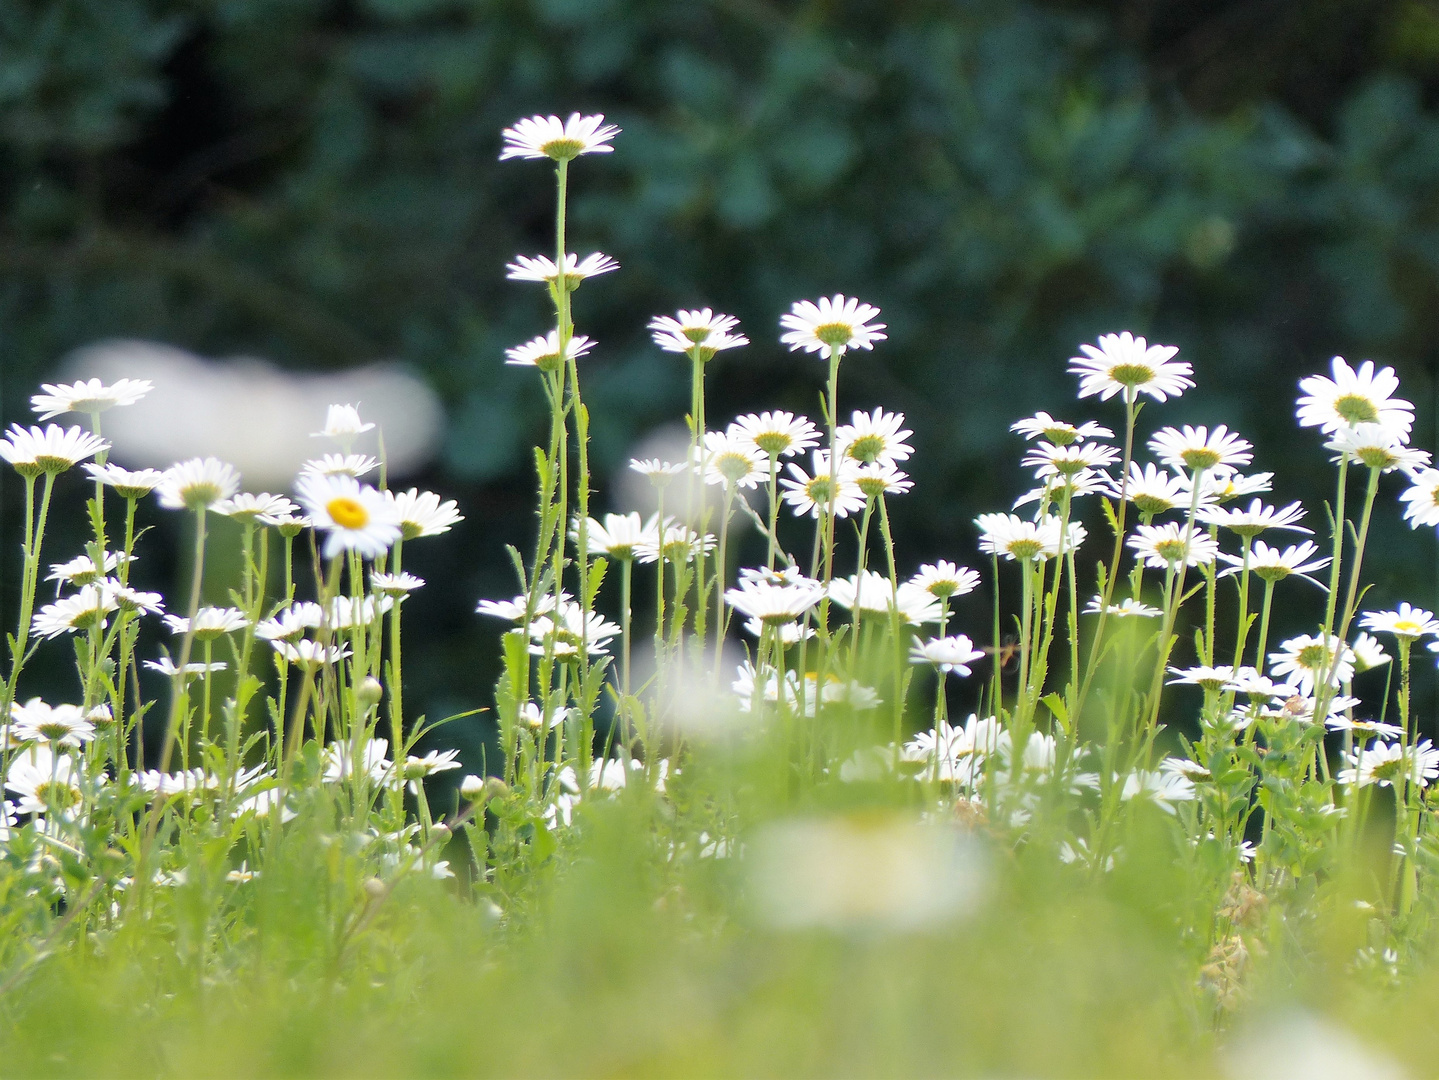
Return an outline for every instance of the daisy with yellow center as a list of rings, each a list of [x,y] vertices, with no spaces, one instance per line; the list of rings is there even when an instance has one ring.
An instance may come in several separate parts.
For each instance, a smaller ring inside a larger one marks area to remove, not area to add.
[[[383,554],[401,536],[401,528],[394,509],[381,492],[347,475],[326,476],[312,474],[301,476],[296,487],[297,496],[316,528],[328,531],[323,555],[330,559],[345,550],[352,550],[367,558],[374,558]]]

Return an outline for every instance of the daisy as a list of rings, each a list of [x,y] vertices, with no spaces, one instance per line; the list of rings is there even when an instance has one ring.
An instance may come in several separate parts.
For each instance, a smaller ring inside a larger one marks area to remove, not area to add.
[[[688,464],[664,462],[658,459],[631,459],[629,463],[630,469],[647,477],[656,488],[664,488],[673,477],[689,472]]]
[[[1081,469],[1072,475],[1056,474],[1045,478],[1042,486],[1035,488],[1016,499],[1013,505],[1014,510],[1030,503],[1047,500],[1053,504],[1065,496],[1071,500],[1099,492],[1108,492],[1113,479],[1106,473],[1088,469]]]
[[[1251,666],[1242,666],[1234,674],[1233,678],[1221,688],[1265,701],[1275,698],[1291,698],[1299,693],[1298,687],[1288,683],[1282,683],[1258,673],[1257,669]]]
[[[1133,403],[1141,392],[1163,403],[1170,396],[1180,396],[1186,388],[1194,387],[1190,363],[1171,359],[1180,351],[1175,346],[1149,345],[1144,337],[1136,337],[1127,332],[1100,336],[1097,347],[1086,344],[1080,346],[1081,356],[1071,358],[1069,372],[1080,376],[1079,398],[1099,395],[1103,401],[1122,393],[1126,403]]]
[[[1425,450],[1405,446],[1407,435],[1383,424],[1363,423],[1335,431],[1325,445],[1326,449],[1335,451],[1334,462],[1348,460],[1386,473],[1400,467],[1410,473],[1428,466],[1432,456]]]
[[[1297,401],[1297,418],[1301,427],[1317,427],[1326,432],[1335,432],[1360,424],[1379,423],[1406,438],[1412,428],[1414,409],[1413,403],[1392,396],[1400,385],[1392,367],[1384,367],[1376,373],[1373,361],[1365,360],[1356,372],[1342,357],[1335,356],[1331,363],[1332,379],[1317,374],[1300,380],[1299,387],[1304,393]]]
[[[1257,498],[1252,500],[1248,510],[1215,508],[1206,508],[1198,513],[1198,518],[1206,524],[1222,526],[1243,537],[1251,538],[1268,529],[1277,529],[1310,534],[1312,531],[1295,523],[1304,517],[1306,512],[1298,501],[1280,509],[1265,505]]]
[[[872,350],[874,342],[886,339],[885,324],[870,322],[881,313],[877,307],[837,294],[832,298],[821,298],[818,302],[800,301],[793,304],[790,312],[780,318],[781,327],[788,331],[779,338],[792,351],[831,352],[838,357],[851,347]]]
[[[50,573],[45,580],[78,587],[95,583],[119,567],[122,561],[128,564],[135,561],[135,557],[116,552],[106,552],[103,558],[103,569],[97,568],[89,555],[81,555],[67,562],[50,566]]]
[[[64,746],[77,748],[95,737],[95,725],[79,706],[64,704],[52,707],[36,696],[23,705],[16,703],[12,704],[10,711],[11,722],[10,731],[14,738],[23,741],[45,742],[54,747]]]
[[[407,540],[438,535],[448,532],[456,524],[464,520],[454,500],[442,500],[438,494],[413,488],[400,494],[387,489],[383,494],[394,519],[401,529],[402,539]]]
[[[1424,525],[1439,526],[1439,470],[1424,467],[1409,474],[1413,485],[1400,495],[1400,501],[1408,504],[1404,510],[1404,517],[1409,520],[1412,529]]]
[[[153,387],[151,380],[122,378],[110,386],[104,386],[99,378],[93,378],[69,384],[42,384],[43,393],[31,396],[31,406],[41,423],[65,412],[79,412],[94,415],[113,407],[133,404],[145,396]]]
[[[299,506],[285,496],[266,493],[256,494],[242,493],[220,501],[211,506],[212,512],[233,518],[244,523],[258,522],[267,525],[275,525],[298,510]]]
[[[323,781],[327,783],[335,783],[359,776],[365,776],[371,784],[380,784],[387,778],[393,763],[386,757],[389,744],[387,739],[375,738],[362,741],[357,739],[347,743],[333,743],[326,747],[322,757]]]
[[[829,595],[834,602],[847,609],[888,616],[894,610],[907,624],[916,625],[941,622],[942,609],[938,599],[930,593],[907,582],[896,588],[888,578],[871,570],[864,570],[862,576],[852,575],[846,578],[835,578],[830,585]]]
[[[657,545],[657,527],[653,518],[648,526],[642,523],[640,515],[634,512],[625,515],[605,514],[603,524],[590,517],[587,522],[587,536],[590,552],[602,552],[612,559],[630,560],[635,558],[637,547],[646,540]],[[578,535],[577,518],[570,535],[577,539]]]
[[[443,772],[462,768],[462,764],[459,760],[459,751],[454,749],[439,751],[431,751],[421,757],[411,755],[407,756],[403,772],[407,780],[420,779]]]
[[[233,466],[212,457],[190,459],[173,465],[164,471],[163,478],[154,490],[162,506],[169,509],[205,510],[235,494],[240,486],[240,474]]]
[[[127,470],[111,463],[102,464],[86,463],[82,467],[92,478],[115,489],[116,493],[125,499],[139,499],[149,494],[164,479],[164,472],[155,469]]]
[[[981,531],[980,549],[987,554],[1001,555],[1007,559],[1022,561],[1040,560],[1058,555],[1061,549],[1072,550],[1081,545],[1087,534],[1083,526],[1071,521],[1067,538],[1061,533],[1060,518],[1048,514],[1038,522],[1027,521],[1013,514],[990,513],[981,515],[974,520]]]
[[[698,554],[708,554],[718,545],[714,534],[700,534],[668,517],[663,524],[651,528],[647,525],[644,537],[635,546],[636,561],[646,564],[658,562],[662,553],[665,561],[675,563],[693,561]]]
[[[809,625],[796,622],[780,623],[772,629],[782,645],[788,646],[816,637],[816,629]],[[758,618],[749,618],[742,625],[744,630],[757,639],[763,636],[766,624]]]
[[[558,329],[506,350],[506,364],[512,366],[531,366],[547,372],[560,371],[565,361],[575,359],[588,353],[595,343],[585,335],[575,335],[568,340],[564,356],[561,355]]]
[[[1166,426],[1149,439],[1149,448],[1161,462],[1177,470],[1186,469],[1191,473],[1248,464],[1252,461],[1252,444],[1220,425],[1210,431],[1204,426],[1194,427],[1185,424],[1181,429]]]
[[[1085,614],[1098,614],[1102,612],[1115,617],[1158,617],[1164,613],[1161,609],[1144,604],[1132,598],[1127,598],[1117,603],[1110,603],[1107,608],[1103,606],[1103,598],[1097,595],[1091,598],[1084,610]]]
[[[1151,801],[1160,809],[1171,815],[1177,813],[1173,803],[1195,800],[1194,781],[1182,772],[1175,770],[1153,771],[1137,770],[1124,777],[1120,799],[1127,801],[1138,799]]]
[[[725,591],[725,599],[735,610],[766,625],[777,625],[794,621],[802,616],[818,603],[825,593],[822,583],[807,578],[791,583],[775,584],[752,578],[742,578],[738,587]]]
[[[325,423],[321,431],[312,433],[310,437],[327,437],[333,439],[346,448],[354,437],[375,428],[375,424],[362,421],[356,405],[350,404],[332,404],[328,406]]]
[[[349,648],[343,645],[333,646],[324,646],[312,639],[302,638],[294,641],[275,639],[271,640],[271,645],[281,657],[298,666],[314,669],[327,665],[337,664],[351,655]]]
[[[226,671],[228,664],[224,661],[214,661],[209,663],[201,662],[187,663],[184,668],[184,674],[189,675],[203,674]],[[180,668],[167,656],[163,656],[157,660],[147,660],[143,662],[145,667],[171,678],[180,673]]]
[[[772,461],[801,453],[818,445],[821,433],[809,419],[784,411],[774,411],[740,416],[733,421],[727,430],[729,434],[747,441]]]
[[[335,629],[344,630],[359,626],[369,626],[376,622],[380,616],[392,610],[396,599],[391,595],[355,597],[337,596],[331,602],[329,617],[329,625]]]
[[[1281,549],[1272,547],[1262,540],[1256,540],[1249,556],[1249,569],[1266,582],[1275,582],[1292,575],[1300,577],[1323,588],[1327,587],[1309,574],[1330,565],[1330,557],[1314,558],[1319,549],[1312,541],[1307,541]],[[1231,566],[1221,572],[1219,576],[1227,576],[1241,572],[1244,560],[1242,556],[1229,555],[1221,552],[1217,558]]]
[[[1231,665],[1209,666],[1202,665],[1183,669],[1171,667],[1166,670],[1177,677],[1168,681],[1168,685],[1196,685],[1208,691],[1218,691],[1233,680],[1236,672]]]
[[[1204,533],[1188,530],[1184,524],[1171,522],[1163,525],[1138,525],[1126,543],[1147,566],[1165,569],[1183,564],[1192,566],[1207,565],[1215,561],[1218,551],[1217,542]],[[1190,533],[1186,540],[1186,530]]]
[[[514,622],[521,622],[526,616],[527,596],[521,595],[507,601],[480,600],[475,611],[479,614],[495,617]],[[535,610],[536,614],[543,614],[554,609],[555,599],[554,594],[546,592],[537,599]],[[566,592],[560,592],[560,603],[568,603],[574,598]]]
[[[1127,481],[1123,486],[1124,497],[1147,519],[1174,509],[1187,510],[1193,501],[1193,486],[1188,476],[1165,471],[1150,462],[1141,467],[1139,463],[1131,461]],[[1109,482],[1109,493],[1116,498],[1120,497],[1121,483],[1115,480]],[[1204,506],[1208,501],[1201,492],[1199,505]]]
[[[354,477],[345,475],[327,476],[310,474],[301,476],[297,482],[297,495],[316,528],[329,530],[323,553],[326,558],[332,558],[345,550],[352,550],[367,558],[379,558],[402,534],[393,505],[376,489],[359,483]]]
[[[614,150],[608,143],[621,131],[617,126],[604,124],[602,114],[583,116],[576,111],[563,123],[557,116],[535,116],[517,121],[513,127],[504,129],[502,133],[505,143],[499,160],[514,158],[537,159],[549,158],[558,162],[567,161],[585,153],[608,153]]]
[[[1338,687],[1352,680],[1354,669],[1353,655],[1348,646],[1335,636],[1330,634],[1327,646],[1323,639],[1315,635],[1302,635],[1280,643],[1279,652],[1269,654],[1270,670],[1275,677],[1286,676],[1299,687],[1303,694],[1311,694],[1321,673],[1326,673],[1331,686]]]
[[[31,630],[38,637],[52,639],[66,633],[105,627],[105,616],[118,608],[113,592],[104,582],[84,586],[76,594],[45,606],[33,616]]]
[[[788,463],[787,471],[790,475],[780,480],[784,499],[798,516],[808,515],[817,518],[832,509],[835,516],[841,518],[864,509],[867,501],[855,482],[859,466],[852,458],[842,457],[837,484],[832,474],[828,451],[817,450],[812,453],[813,475],[808,474],[795,463]]]
[[[981,579],[977,572],[967,567],[958,567],[955,563],[942,560],[935,563],[921,565],[909,583],[915,587],[921,589],[942,600],[958,595],[965,595],[973,591],[979,586]]]
[[[1366,629],[1382,633],[1390,633],[1402,639],[1414,640],[1427,635],[1439,635],[1439,623],[1431,611],[1415,608],[1403,601],[1394,611],[1366,612],[1360,617],[1360,625]]]
[[[596,252],[587,256],[582,260],[574,253],[566,253],[563,274],[566,290],[573,292],[584,279],[617,270],[621,267],[615,260],[606,255]],[[532,257],[518,255],[514,262],[506,265],[507,279],[553,284],[560,276],[559,268],[553,260],[543,255]]]
[[[922,642],[917,640],[912,645],[910,660],[912,664],[931,664],[941,671],[967,677],[972,674],[971,664],[984,656],[983,651],[974,648],[973,644],[967,636],[962,634],[937,638]]]
[[[1397,781],[1405,779],[1423,789],[1439,774],[1439,752],[1428,739],[1424,739],[1408,750],[1401,743],[1380,743],[1345,754],[1350,766],[1338,772],[1337,780],[1341,785],[1350,786],[1391,786]]]
[[[1032,417],[1014,422],[1009,429],[1031,440],[1041,437],[1058,446],[1066,446],[1089,439],[1113,438],[1114,434],[1110,429],[1092,421],[1077,426],[1051,417],[1047,412],[1039,411]]]
[[[390,574],[372,571],[370,577],[372,591],[383,596],[400,599],[425,585],[425,580],[408,573]]]
[[[239,630],[249,625],[249,621],[243,612],[235,608],[200,607],[193,620],[172,614],[163,615],[163,620],[173,634],[185,634],[193,631],[194,636],[201,641],[212,640],[224,634]]]
[[[307,630],[318,628],[323,623],[324,613],[319,604],[308,602],[300,602],[282,610],[273,617],[262,621],[256,626],[256,636],[264,640],[295,640],[304,635]]]
[[[6,433],[4,439],[0,439],[0,457],[11,464],[22,476],[34,477],[43,474],[55,475],[65,471],[84,459],[109,450],[109,443],[77,426],[64,429],[51,423],[43,429],[33,426],[26,429],[15,423]]]
[[[853,412],[851,424],[839,425],[835,430],[836,443],[845,456],[862,463],[895,464],[912,456],[912,449],[905,440],[912,436],[912,431],[902,428],[905,418],[903,413],[888,413],[877,407],[872,414],[859,411]]]
[[[1244,496],[1271,491],[1273,472],[1262,472],[1246,476],[1235,472],[1211,471],[1204,474],[1200,485],[1201,495],[1201,505],[1208,501],[1216,502],[1222,504]]]
[[[905,493],[912,489],[913,483],[903,471],[889,463],[875,462],[860,466],[854,476],[854,482],[864,496],[869,499],[877,498],[887,495]]]
[[[126,585],[120,585],[113,579],[105,579],[110,592],[110,598],[121,612],[131,613],[140,612],[152,614],[160,612],[164,605],[164,597],[158,592],[141,591]]]
[[[768,468],[763,456],[745,439],[731,435],[727,432],[709,431],[704,434],[703,445],[695,448],[695,464],[706,484],[751,489],[767,478]]]
[[[43,815],[63,819],[70,819],[83,802],[86,779],[76,759],[67,753],[57,755],[47,743],[39,743],[13,758],[4,781],[5,788],[21,796],[14,808],[18,813]]]
[[[319,476],[324,477],[345,476],[357,479],[369,473],[379,466],[379,460],[373,456],[362,454],[343,454],[329,453],[319,458],[306,461],[301,467],[301,476]]]
[[[1037,478],[1042,480],[1050,475],[1073,476],[1087,470],[1101,470],[1115,463],[1119,457],[1119,451],[1112,447],[1097,443],[1082,443],[1071,445],[1040,443],[1031,449],[1022,460],[1021,464],[1026,467],[1033,467]]]
[[[675,317],[657,315],[648,325],[655,343],[665,351],[691,355],[706,363],[720,351],[748,345],[750,341],[744,335],[732,333],[738,326],[738,319],[733,316],[714,313],[710,308],[678,311]]]
[[[1377,639],[1362,630],[1350,646],[1355,660],[1356,670],[1361,673],[1387,664],[1391,659]]]
[[[1393,739],[1404,735],[1404,729],[1398,725],[1373,720],[1359,719],[1352,719],[1344,715],[1330,716],[1324,723],[1329,730],[1352,732],[1363,738],[1376,736]]]
[[[582,641],[590,657],[608,654],[608,641],[622,632],[620,626],[593,611],[586,613],[578,605],[568,601],[546,615],[537,616],[530,624],[531,654],[543,656],[549,649],[556,658],[565,659],[578,657]]]

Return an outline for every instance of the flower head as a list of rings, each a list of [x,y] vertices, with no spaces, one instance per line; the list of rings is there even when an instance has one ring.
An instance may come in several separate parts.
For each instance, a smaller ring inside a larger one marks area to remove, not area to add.
[[[1407,504],[1404,510],[1404,517],[1410,521],[1411,529],[1424,525],[1439,526],[1439,470],[1431,468],[1423,468],[1410,474],[1412,485],[1400,495],[1400,500]]]
[[[753,489],[769,475],[766,461],[747,439],[725,432],[705,431],[702,446],[695,448],[695,463],[706,484],[747,489]]]
[[[860,575],[852,575],[846,578],[835,578],[830,585],[830,596],[833,601],[846,609],[878,615],[888,615],[895,611],[906,622],[912,625],[940,622],[942,617],[942,608],[938,599],[930,593],[907,582],[900,584],[897,589],[888,577],[867,569]]]
[[[567,291],[574,291],[582,280],[620,269],[619,264],[609,256],[596,252],[587,256],[582,260],[574,253],[566,253],[563,275]],[[554,260],[542,255],[533,257],[520,255],[506,267],[508,279],[546,283],[553,283],[562,275]]]
[[[220,500],[211,507],[212,511],[245,523],[254,522],[267,525],[277,525],[300,508],[286,496],[266,493],[257,494],[241,493],[229,498]]]
[[[280,639],[272,639],[271,644],[278,654],[291,663],[301,667],[318,669],[323,666],[336,664],[350,656],[350,649],[343,645],[323,645],[311,639],[302,638],[295,641]]]
[[[1219,425],[1211,431],[1203,426],[1196,427],[1185,425],[1181,428],[1167,427],[1155,433],[1149,442],[1150,449],[1161,462],[1177,470],[1187,470],[1192,473],[1220,469],[1229,469],[1252,462],[1252,444],[1236,434],[1229,432],[1225,425]]]
[[[845,517],[864,508],[867,500],[856,484],[859,463],[849,458],[841,458],[838,476],[833,476],[828,451],[817,450],[812,453],[812,474],[807,474],[797,463],[790,463],[787,467],[788,476],[780,479],[784,499],[798,516],[808,515],[818,518],[832,509],[835,517]]]
[[[173,634],[193,633],[200,641],[209,640],[245,627],[250,623],[243,612],[236,608],[201,607],[193,620],[172,614],[163,616],[163,620]]]
[[[1352,680],[1354,669],[1353,655],[1348,645],[1334,635],[1330,635],[1327,642],[1317,635],[1302,635],[1280,643],[1278,652],[1270,654],[1270,671],[1276,677],[1285,677],[1299,687],[1302,694],[1310,694],[1318,681],[1326,675],[1330,685],[1336,688]]]
[[[808,578],[776,583],[752,577],[743,577],[738,587],[726,590],[725,599],[736,610],[767,625],[776,625],[792,622],[802,616],[823,598],[824,588],[821,583]]]
[[[1211,507],[1199,511],[1198,518],[1207,524],[1222,526],[1243,537],[1251,538],[1268,529],[1277,529],[1310,534],[1309,529],[1296,524],[1306,513],[1301,504],[1297,501],[1281,509],[1266,505],[1256,498],[1252,500],[1248,510]]]
[[[87,712],[79,706],[65,704],[52,706],[36,696],[22,705],[16,701],[10,708],[10,733],[16,740],[42,742],[54,747],[78,747],[94,738],[95,726]]]
[[[1097,614],[1104,613],[1113,617],[1157,617],[1164,614],[1161,609],[1145,604],[1131,597],[1105,607],[1101,596],[1097,595],[1091,598],[1084,610],[1085,614]]]
[[[775,411],[739,416],[728,426],[727,433],[749,442],[754,448],[772,461],[801,453],[818,445],[821,433],[809,419],[784,411]]]
[[[383,597],[398,600],[425,585],[425,580],[408,573],[390,574],[372,570],[370,577],[372,591]]]
[[[959,567],[953,562],[941,560],[935,563],[922,565],[910,580],[911,584],[942,600],[957,595],[966,595],[978,587],[981,579],[977,572],[967,567]]]
[[[1439,774],[1439,752],[1427,738],[1406,749],[1401,743],[1376,743],[1370,746],[1357,748],[1346,755],[1349,767],[1341,770],[1337,777],[1339,784],[1347,786],[1391,786],[1397,781],[1406,778],[1417,787],[1424,788]]]
[[[119,605],[112,584],[107,580],[85,586],[75,594],[43,607],[33,616],[31,632],[40,637],[49,639],[68,633],[105,626],[107,613],[117,610]]]
[[[1148,567],[1171,568],[1184,564],[1192,566],[1205,565],[1214,562],[1218,551],[1217,543],[1212,538],[1180,523],[1171,522],[1161,525],[1138,525],[1127,542]]]
[[[11,464],[21,475],[33,477],[42,474],[54,475],[73,467],[77,462],[108,450],[111,444],[77,426],[64,429],[51,423],[43,429],[33,426],[26,429],[15,423],[6,433],[4,439],[0,439],[0,457]]]
[[[1335,452],[1334,461],[1348,460],[1386,473],[1401,467],[1410,473],[1428,466],[1432,457],[1427,451],[1405,445],[1407,436],[1397,429],[1381,423],[1363,423],[1336,430],[1325,444],[1326,448]]]
[[[903,413],[888,413],[877,407],[871,414],[856,410],[852,415],[851,423],[838,426],[835,431],[836,442],[844,455],[862,463],[880,463],[893,465],[910,457],[913,451],[906,441],[913,433],[902,426],[906,420]]]
[[[355,453],[344,454],[330,453],[305,462],[301,469],[301,476],[312,475],[325,477],[346,476],[358,479],[377,468],[379,464],[378,459],[370,455]]]
[[[1010,425],[1010,429],[1030,440],[1042,438],[1057,446],[1066,446],[1089,439],[1114,438],[1113,431],[1093,421],[1087,422],[1077,426],[1051,417],[1047,412],[1041,411],[1031,417],[1017,421]]]
[[[179,510],[205,510],[234,495],[240,487],[240,474],[234,467],[213,457],[191,459],[178,463],[165,470],[163,478],[155,490],[162,506]]]
[[[1171,359],[1179,352],[1176,346],[1149,345],[1144,337],[1136,337],[1127,331],[1099,337],[1097,347],[1082,343],[1080,350],[1083,355],[1071,358],[1069,372],[1080,376],[1079,398],[1098,395],[1105,401],[1119,393],[1131,404],[1142,392],[1163,403],[1170,396],[1180,396],[1184,390],[1193,387],[1191,364]]]
[[[585,355],[593,346],[594,342],[583,334],[569,337],[562,357],[558,330],[554,329],[525,343],[506,350],[506,364],[513,366],[531,366],[547,372],[559,371],[566,361]]]
[[[46,580],[77,587],[95,583],[119,567],[122,562],[128,563],[135,561],[135,557],[116,552],[106,552],[103,557],[101,567],[97,567],[88,554],[81,555],[64,563],[51,565]]]
[[[321,431],[312,433],[312,437],[327,437],[335,440],[346,447],[355,436],[376,428],[375,423],[362,421],[357,406],[352,404],[330,404],[327,410],[325,423]]]
[[[154,388],[151,380],[122,378],[109,386],[104,386],[99,378],[93,378],[69,384],[42,384],[43,393],[31,396],[31,405],[41,423],[65,412],[78,412],[94,415],[113,407],[133,404]]]
[[[738,327],[738,319],[733,316],[715,313],[710,307],[696,310],[679,310],[674,317],[657,315],[648,325],[656,344],[665,351],[690,355],[706,363],[720,351],[749,345],[749,339],[743,335],[732,332]]]
[[[1405,437],[1412,428],[1414,408],[1412,402],[1392,397],[1400,385],[1392,367],[1384,367],[1376,372],[1372,361],[1364,360],[1356,372],[1342,357],[1335,356],[1331,363],[1332,379],[1317,374],[1300,380],[1299,387],[1304,393],[1297,401],[1297,420],[1302,427],[1318,427],[1327,433],[1362,424],[1378,423]]]
[[[984,656],[983,651],[975,648],[968,636],[961,634],[914,642],[911,649],[910,658],[912,664],[929,664],[946,673],[956,673],[967,678],[972,672],[970,665]]]
[[[874,342],[886,339],[885,324],[870,322],[881,313],[877,307],[837,294],[831,298],[822,298],[816,302],[806,300],[794,303],[790,312],[781,317],[781,327],[788,331],[779,339],[793,351],[801,350],[819,353],[832,351],[840,355],[851,347],[872,350]]]
[[[112,463],[100,464],[90,462],[82,467],[92,478],[113,488],[123,499],[139,499],[149,494],[164,478],[164,473],[155,469],[127,470]]]
[[[1439,635],[1439,621],[1434,618],[1433,612],[1412,607],[1408,602],[1401,602],[1396,610],[1377,612],[1365,612],[1360,619],[1360,625],[1366,629],[1381,633],[1387,633],[1412,641],[1424,636]]]
[[[1193,485],[1189,476],[1165,471],[1150,462],[1144,465],[1131,461],[1126,481],[1110,480],[1108,490],[1117,499],[1122,489],[1125,498],[1133,503],[1145,520],[1162,513],[1176,509],[1187,510],[1193,501]],[[1202,507],[1212,504],[1212,498],[1206,498],[1202,488],[1198,505]]]
[[[607,143],[621,131],[617,126],[604,124],[602,114],[583,116],[576,111],[563,123],[558,116],[535,116],[520,120],[502,132],[505,143],[499,160],[514,158],[535,159],[549,158],[558,162],[570,160],[582,154],[612,152],[614,148]]]
[[[407,540],[438,535],[448,532],[454,525],[464,520],[454,500],[441,500],[440,496],[432,492],[421,492],[414,487],[403,493],[386,490],[384,496],[394,520],[400,527],[403,539]]]
[[[1069,522],[1067,538],[1062,531],[1060,519],[1053,515],[1046,515],[1038,522],[1028,521],[1013,514],[989,513],[981,515],[974,520],[981,530],[980,549],[987,554],[999,555],[1009,560],[1022,561],[1036,561],[1056,556],[1063,550],[1072,550],[1081,545],[1087,534],[1083,526],[1076,522]]]
[[[1314,558],[1320,549],[1310,540],[1281,549],[1272,547],[1262,540],[1255,540],[1249,556],[1249,569],[1266,582],[1275,582],[1291,575],[1300,577],[1324,588],[1324,584],[1309,575],[1327,566],[1331,561],[1330,557]],[[1219,560],[1230,565],[1219,576],[1227,576],[1242,572],[1244,558],[1220,552],[1218,556]]]
[[[602,523],[592,518],[587,521],[587,539],[591,552],[602,552],[611,559],[626,560],[635,559],[637,549],[643,542],[657,543],[655,521],[645,526],[638,513],[632,513],[623,515],[606,514]],[[578,538],[578,519],[571,530],[571,537]]]
[[[326,558],[332,558],[344,550],[353,550],[367,558],[374,558],[384,553],[402,534],[394,508],[381,492],[346,475],[325,476],[302,475],[296,483],[297,496],[317,528],[329,531],[323,553]]]

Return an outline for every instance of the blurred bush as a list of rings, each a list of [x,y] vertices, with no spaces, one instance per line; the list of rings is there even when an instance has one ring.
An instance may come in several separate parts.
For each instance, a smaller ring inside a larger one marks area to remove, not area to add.
[[[882,306],[892,340],[845,368],[847,403],[904,409],[917,433],[919,492],[898,509],[910,557],[971,551],[970,517],[1022,491],[1006,423],[1038,406],[1078,416],[1063,363],[1078,341],[1125,326],[1182,346],[1201,382],[1184,419],[1229,421],[1256,439],[1261,464],[1281,470],[1278,497],[1320,501],[1324,472],[1314,439],[1293,460],[1292,381],[1337,353],[1394,363],[1420,408],[1419,441],[1433,447],[1439,228],[1439,4],[1388,0],[1313,0],[1305,5],[1143,0],[796,2],[752,0],[0,0],[0,413],[21,419],[26,394],[67,350],[106,336],[146,337],[217,355],[242,352],[313,370],[397,357],[424,371],[450,406],[447,452],[431,484],[461,498],[470,516],[459,542],[437,541],[421,571],[445,584],[416,609],[434,633],[417,677],[434,703],[484,694],[491,669],[453,661],[476,633],[469,604],[507,589],[498,547],[530,533],[525,449],[543,420],[534,380],[501,364],[502,349],[544,328],[543,296],[502,280],[506,260],[544,247],[551,196],[546,168],[496,163],[500,128],[530,112],[603,111],[625,129],[614,155],[581,163],[572,217],[575,248],[612,253],[626,269],[581,291],[578,321],[601,345],[584,367],[601,469],[615,467],[633,438],[685,408],[686,372],[650,345],[642,326],[654,311],[708,303],[739,314],[756,344],[713,368],[714,418],[762,404],[814,409],[820,366],[783,355],[771,331],[791,299],[842,290]],[[1386,588],[1432,578],[1433,548],[1380,523]]]

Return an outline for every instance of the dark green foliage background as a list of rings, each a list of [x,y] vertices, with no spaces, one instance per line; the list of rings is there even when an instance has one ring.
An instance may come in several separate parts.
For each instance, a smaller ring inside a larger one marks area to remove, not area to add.
[[[624,128],[615,154],[577,165],[572,247],[614,254],[625,270],[581,290],[577,320],[601,344],[584,366],[602,488],[636,435],[685,411],[686,371],[650,344],[643,324],[655,312],[707,303],[740,315],[755,345],[711,368],[715,420],[755,406],[815,410],[821,367],[776,345],[776,319],[793,299],[844,290],[883,307],[891,340],[844,365],[844,405],[902,408],[917,432],[916,491],[897,506],[910,568],[922,556],[970,557],[975,512],[1007,505],[1024,483],[1007,422],[1036,408],[1115,419],[1117,409],[1075,405],[1064,363],[1078,341],[1126,327],[1181,346],[1201,385],[1180,407],[1144,417],[1232,423],[1258,443],[1257,466],[1280,472],[1276,499],[1304,498],[1318,518],[1330,478],[1314,435],[1293,429],[1293,382],[1337,353],[1395,364],[1420,412],[1418,443],[1434,448],[1439,267],[1439,4],[1392,0],[1168,0],[789,2],[762,0],[0,0],[0,412],[23,419],[26,394],[70,348],[108,336],[145,336],[216,356],[243,352],[308,370],[397,357],[426,373],[450,408],[444,456],[424,482],[460,499],[469,519],[451,538],[414,545],[407,563],[433,583],[413,604],[406,672],[431,714],[484,702],[493,680],[492,633],[471,614],[474,598],[510,590],[500,545],[526,542],[532,515],[526,450],[544,423],[534,379],[501,363],[503,348],[545,329],[540,291],[502,280],[507,259],[547,248],[553,192],[547,167],[496,161],[501,127],[531,112],[602,111]],[[1392,502],[1376,525],[1378,599],[1433,600],[1434,537],[1400,528]],[[7,477],[6,560],[13,556],[15,482]]]

